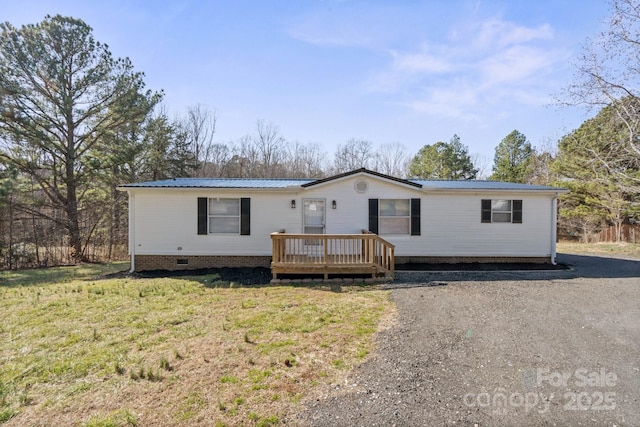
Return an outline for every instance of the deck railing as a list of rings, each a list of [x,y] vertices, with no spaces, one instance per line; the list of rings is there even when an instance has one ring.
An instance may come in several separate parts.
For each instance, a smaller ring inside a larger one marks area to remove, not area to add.
[[[283,232],[272,233],[272,272],[275,279],[277,274],[296,273],[322,273],[327,279],[329,274],[369,273],[373,276],[381,274],[392,277],[395,269],[394,258],[395,246],[371,232],[363,230],[361,234],[290,234]]]

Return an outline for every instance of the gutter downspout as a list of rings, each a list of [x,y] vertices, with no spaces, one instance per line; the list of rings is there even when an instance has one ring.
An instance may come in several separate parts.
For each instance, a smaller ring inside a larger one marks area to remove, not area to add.
[[[135,273],[135,196],[130,190],[129,193],[129,240],[130,264],[130,273]]]
[[[552,198],[551,203],[551,261],[552,265],[556,265],[556,251],[557,229],[557,205],[558,193]]]

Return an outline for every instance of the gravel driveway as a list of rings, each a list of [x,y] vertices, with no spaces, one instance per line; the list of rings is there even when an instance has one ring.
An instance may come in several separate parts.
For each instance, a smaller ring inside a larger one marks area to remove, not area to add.
[[[593,256],[559,255],[559,261],[573,266],[572,271],[534,272],[489,272],[399,273],[391,288],[399,313],[397,325],[379,335],[377,354],[355,370],[345,383],[336,385],[318,400],[307,404],[307,410],[296,423],[323,426],[422,426],[442,425],[499,426],[546,425],[625,426],[640,425],[640,261]]]

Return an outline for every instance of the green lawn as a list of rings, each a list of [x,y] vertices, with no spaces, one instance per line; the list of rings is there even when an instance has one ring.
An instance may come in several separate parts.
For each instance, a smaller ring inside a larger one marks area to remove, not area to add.
[[[0,286],[4,287],[42,285],[47,285],[57,283],[70,282],[74,280],[87,280],[92,278],[96,278],[123,271],[127,271],[130,267],[129,261],[104,264],[86,264],[78,266],[58,267],[18,270],[4,271],[0,271]]]
[[[381,320],[393,316],[394,309],[387,292],[355,286],[336,292],[324,287],[242,287],[221,281],[215,276],[144,279],[91,279],[114,271],[127,269],[126,263],[107,266],[88,266],[1,273],[0,278],[0,310],[3,315],[0,332],[0,425],[80,425],[103,426],[140,425],[273,425],[299,409],[301,402],[332,382],[341,381],[351,367],[361,362],[373,348],[373,336]]]

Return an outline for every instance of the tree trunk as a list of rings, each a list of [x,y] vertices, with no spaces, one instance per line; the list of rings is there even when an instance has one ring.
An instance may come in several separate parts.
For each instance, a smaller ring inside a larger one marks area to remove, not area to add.
[[[67,227],[69,234],[69,239],[70,257],[75,262],[81,262],[85,260],[80,230],[79,219],[77,196],[77,190],[74,167],[75,163],[73,156],[71,155],[73,147],[73,141],[70,137],[71,141],[68,145],[70,149],[66,161],[66,205]]]
[[[9,262],[9,270],[13,270],[13,228],[14,224],[13,219],[13,196],[9,194],[9,248],[8,252]]]
[[[31,214],[32,225],[33,233],[33,240],[35,245],[35,249],[36,261],[38,267],[41,267],[41,263],[39,251],[40,250],[39,239],[39,235],[38,230],[36,224],[36,218],[35,214]]]
[[[74,199],[72,203],[70,200],[66,210],[68,226],[70,255],[71,259],[75,262],[80,262],[84,261],[84,257],[80,232],[79,221],[77,207],[77,203]],[[73,195],[75,198],[75,191]]]

